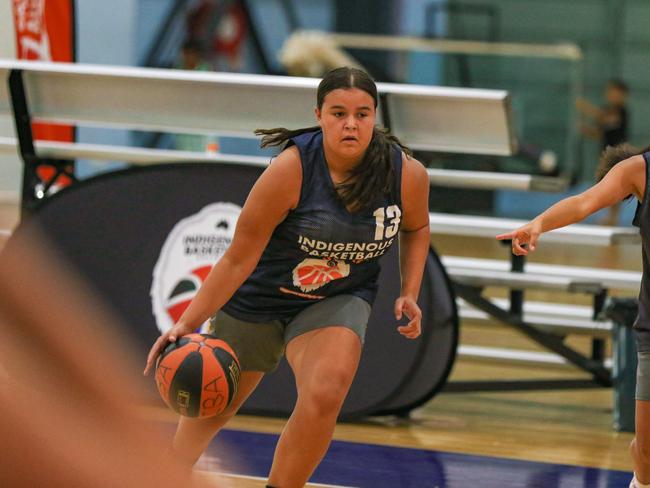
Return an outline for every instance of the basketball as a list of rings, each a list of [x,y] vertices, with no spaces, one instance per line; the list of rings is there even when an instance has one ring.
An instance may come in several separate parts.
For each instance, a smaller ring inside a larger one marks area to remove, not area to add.
[[[210,335],[194,333],[178,338],[176,342],[168,344],[157,361],[155,379],[159,392],[165,403],[173,410],[183,416],[203,418],[213,416],[223,411],[232,401],[236,393],[240,376],[240,368],[238,360],[234,352],[227,343]]]

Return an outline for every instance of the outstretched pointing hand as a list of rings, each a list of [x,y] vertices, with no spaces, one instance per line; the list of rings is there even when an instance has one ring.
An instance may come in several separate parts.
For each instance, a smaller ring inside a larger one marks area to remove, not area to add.
[[[497,240],[512,240],[512,252],[516,255],[528,255],[529,252],[535,251],[538,238],[541,233],[541,226],[535,222],[531,222],[511,232],[502,234],[496,236]]]

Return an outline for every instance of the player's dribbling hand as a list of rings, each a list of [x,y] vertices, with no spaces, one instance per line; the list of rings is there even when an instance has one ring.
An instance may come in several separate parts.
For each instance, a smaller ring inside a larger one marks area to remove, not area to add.
[[[409,320],[408,324],[397,328],[400,334],[410,339],[415,339],[420,336],[421,330],[421,324],[422,312],[414,299],[406,296],[401,296],[396,300],[394,310],[395,316],[397,320],[401,320],[402,316],[406,315]]]
[[[497,240],[512,240],[512,252],[516,255],[527,255],[531,252],[535,251],[538,238],[541,233],[541,225],[534,221],[533,221],[511,232],[495,236]]]
[[[178,338],[193,332],[193,330],[185,325],[178,323],[158,338],[150,350],[148,355],[145,369],[143,373],[144,375],[148,375],[156,361],[158,357],[167,345],[171,342],[175,342]]]

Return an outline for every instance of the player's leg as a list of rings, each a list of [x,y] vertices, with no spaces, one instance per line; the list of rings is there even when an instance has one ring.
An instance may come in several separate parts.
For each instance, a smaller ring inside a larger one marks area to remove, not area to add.
[[[174,437],[172,455],[186,463],[189,467],[193,466],[205,450],[212,439],[218,432],[237,412],[241,406],[259,383],[263,376],[263,372],[243,371],[241,375],[237,393],[231,404],[221,413],[215,416],[201,419],[185,417],[180,417],[176,433]]]
[[[295,377],[298,396],[295,408],[278,442],[269,479],[269,486],[285,488],[303,487],[327,451],[340,410],[356,372],[360,358],[364,336],[371,309],[367,301],[352,295],[337,295],[323,300],[306,308],[291,320],[285,331],[286,355]]]
[[[631,486],[635,488],[645,488],[646,485],[650,486],[650,353],[644,352],[638,353],[638,362],[636,396],[636,403],[635,426],[636,434],[630,448],[634,463],[635,481]]]
[[[228,343],[237,355],[242,371],[237,392],[230,406],[223,412],[217,416],[204,419],[181,417],[173,443],[173,450],[171,454],[185,461],[189,466],[193,466],[216,434],[236,413],[261,380],[265,373],[276,368],[282,356],[284,348],[284,325],[277,321],[261,323],[253,323],[239,320],[220,311],[211,321],[210,333]]]
[[[306,333],[295,338],[287,346],[286,356],[295,376],[298,398],[293,412],[278,442],[269,479],[269,485],[284,488],[303,487],[323,457],[329,446],[339,412],[356,372],[361,352],[361,341],[355,333],[346,327],[328,327]]]

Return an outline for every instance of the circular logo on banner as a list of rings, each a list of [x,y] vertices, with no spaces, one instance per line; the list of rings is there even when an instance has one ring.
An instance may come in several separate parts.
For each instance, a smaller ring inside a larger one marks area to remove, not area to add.
[[[167,237],[153,271],[153,279],[150,292],[153,312],[158,329],[163,333],[170,329],[179,319],[188,306],[215,263],[222,257],[232,240],[241,208],[235,204],[219,202],[206,206],[198,213],[178,222]],[[201,325],[201,331],[206,331],[207,323]]]

